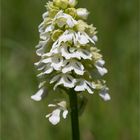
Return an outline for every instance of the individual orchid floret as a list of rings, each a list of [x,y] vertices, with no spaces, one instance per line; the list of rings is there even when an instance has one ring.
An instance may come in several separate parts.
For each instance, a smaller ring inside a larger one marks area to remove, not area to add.
[[[78,82],[77,86],[73,89],[76,91],[86,91],[87,89],[88,93],[93,94],[93,89],[94,89],[97,87],[92,83],[83,79],[80,79],[76,81]]]
[[[101,59],[98,60],[98,62],[97,60],[95,65],[97,69],[101,76],[102,76],[108,72],[106,68],[103,67],[105,63],[105,61]]]
[[[31,99],[35,100],[33,101],[38,101],[43,100],[41,99],[45,96],[46,92],[46,88],[44,86],[46,82],[47,81],[44,81],[40,82],[40,83],[38,87],[40,89],[36,92],[38,93],[35,93],[35,94],[31,96]]]
[[[52,123],[54,125],[58,124],[60,121],[61,114],[62,112],[62,116],[65,120],[68,114],[67,105],[66,106],[66,101],[61,101],[61,102],[54,104],[50,104],[47,106],[55,109],[50,113],[47,115],[46,114],[46,118],[49,118],[50,123]]]
[[[86,20],[89,14],[88,10],[85,8],[78,8],[77,10],[77,14],[79,18]]]
[[[105,88],[102,88],[99,94],[101,98],[102,98],[106,101],[110,100],[111,98],[109,94],[108,93],[109,89],[107,87],[103,87]]]
[[[39,90],[36,94],[31,96],[31,100],[32,99],[36,101],[40,101],[42,98],[43,92],[44,94],[44,89],[43,88],[39,89]]]
[[[64,85],[62,86],[69,88],[73,88],[75,86],[76,80],[76,79],[69,74],[59,74],[55,76],[51,79],[50,84],[55,83],[56,83],[54,86],[54,90],[60,85]]]

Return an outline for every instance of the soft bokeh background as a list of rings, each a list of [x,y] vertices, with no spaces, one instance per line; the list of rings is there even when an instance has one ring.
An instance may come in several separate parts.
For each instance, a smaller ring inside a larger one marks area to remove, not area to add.
[[[139,121],[138,118],[140,106],[138,92],[138,34],[138,1],[134,0],[83,0],[79,0],[79,7],[86,7],[91,13],[89,17],[89,23],[94,23],[98,30],[99,41],[97,45],[102,51],[109,73],[105,77],[110,88],[110,93],[113,99],[109,102],[103,102],[97,95],[89,96],[88,104],[84,113],[80,118],[81,140],[138,140]],[[70,117],[68,120],[64,120],[57,126],[52,126],[45,117],[48,112],[47,107],[50,97],[41,102],[35,102],[30,99],[30,96],[36,92],[38,82],[36,76],[37,71],[34,67],[33,63],[37,61],[37,59],[34,46],[38,43],[38,31],[37,27],[42,20],[41,14],[45,11],[44,5],[47,1],[43,0],[3,0],[1,4],[2,10],[2,24],[1,29],[2,33],[1,44],[1,65],[1,75],[2,73],[1,82],[2,93],[1,104],[1,140],[71,140]]]

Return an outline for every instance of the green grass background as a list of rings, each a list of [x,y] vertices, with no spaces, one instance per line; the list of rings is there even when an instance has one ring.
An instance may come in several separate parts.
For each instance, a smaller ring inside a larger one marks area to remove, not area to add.
[[[140,108],[138,92],[138,86],[139,82],[138,77],[138,7],[138,1],[134,0],[79,0],[78,7],[86,7],[91,13],[88,20],[89,23],[93,23],[97,27],[99,40],[97,45],[102,51],[109,73],[104,77],[107,81],[112,99],[110,102],[103,102],[98,95],[88,95],[89,100],[84,113],[80,118],[81,140],[139,140],[138,133],[139,135],[139,110]],[[47,105],[52,97],[49,97],[41,102],[35,102],[30,99],[30,96],[36,92],[38,80],[36,77],[37,72],[33,64],[37,59],[34,46],[37,44],[39,39],[38,26],[42,20],[41,14],[45,11],[44,4],[47,2],[44,0],[2,0],[1,5],[2,10],[1,17],[2,22],[1,31],[1,69],[1,87],[2,91],[1,98],[1,140],[71,140],[70,118],[63,120],[58,126],[52,126],[45,117],[48,112]],[[56,95],[59,96],[60,92]]]

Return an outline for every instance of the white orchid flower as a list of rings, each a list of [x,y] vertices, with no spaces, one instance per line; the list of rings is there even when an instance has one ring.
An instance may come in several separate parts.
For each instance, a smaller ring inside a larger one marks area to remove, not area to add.
[[[69,74],[59,74],[55,76],[51,79],[50,84],[55,83],[56,83],[54,86],[54,90],[58,87],[56,86],[63,85],[65,87],[69,88],[73,88],[75,86],[76,80]]]
[[[62,19],[63,17],[66,21],[66,23],[62,23],[62,25],[66,24],[71,28],[73,28],[77,23],[77,21],[73,19],[73,17],[72,16],[65,13],[61,10],[61,11],[58,12],[54,19],[54,21],[55,23],[57,19]],[[60,25],[60,24],[59,23],[59,25]]]
[[[103,97],[103,100],[107,101],[111,99],[110,95],[108,93],[109,89],[108,88],[105,88],[101,89],[101,90],[99,94],[102,99]]]
[[[87,18],[89,14],[89,13],[86,8],[78,8],[77,10],[77,14],[80,18],[84,19],[88,19]]]
[[[44,92],[44,88],[41,88],[41,90],[40,88],[36,94],[31,96],[31,100],[32,99],[36,101],[40,101],[42,98],[42,96]]]
[[[47,115],[46,114],[46,118],[49,118],[50,123],[54,124],[52,125],[57,125],[60,121],[60,116],[62,111],[62,115],[65,120],[68,114],[68,111],[66,107],[66,101],[62,101],[56,104],[49,104],[48,107],[52,107],[56,108],[52,111],[53,112]]]
[[[54,30],[54,26],[50,25],[46,27],[44,32],[42,32],[40,33],[40,37],[43,41],[44,40],[50,39],[50,33]]]
[[[63,58],[60,56],[52,56],[54,57],[50,57],[42,60],[42,63],[49,64],[50,64],[50,68],[51,67],[55,70],[60,70],[62,66],[63,62]]]
[[[42,56],[45,52],[45,49],[47,44],[49,40],[50,39],[48,39],[44,41],[40,41],[39,44],[35,47],[37,48],[36,53],[38,56]]]
[[[64,45],[65,46],[61,47],[61,52],[63,57],[65,57],[65,59],[70,59],[74,58],[81,59],[82,58],[86,60],[86,59],[90,59],[90,61],[92,56],[90,52],[85,49],[83,49],[77,48],[79,49],[72,47],[71,47]]]
[[[84,73],[84,66],[79,62],[75,60],[65,60],[63,64],[64,69],[63,67],[62,72],[65,73],[72,71],[73,69],[75,73],[79,75],[83,75]]]
[[[49,12],[47,11],[42,15],[43,19],[44,19],[48,18]]]
[[[72,7],[76,6],[77,2],[77,0],[69,0],[69,5]]]
[[[98,41],[98,38],[95,34],[92,38],[93,41],[96,42]]]
[[[108,72],[106,68],[103,67],[105,63],[105,61],[101,59],[97,61],[95,65],[100,75],[102,76]]]
[[[86,91],[86,90],[91,94],[93,94],[93,89],[94,89],[97,87],[92,83],[83,79],[80,79],[76,81],[78,82],[78,83],[74,89],[76,91]]]
[[[89,43],[90,42],[94,44],[95,44],[94,40],[93,39],[89,37],[90,36],[86,34],[88,33],[83,32],[79,32],[75,34],[76,38],[76,42],[77,40],[81,45],[85,45]]]

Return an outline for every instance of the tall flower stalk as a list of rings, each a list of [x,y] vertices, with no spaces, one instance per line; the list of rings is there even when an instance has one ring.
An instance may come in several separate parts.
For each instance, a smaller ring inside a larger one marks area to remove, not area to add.
[[[36,54],[41,57],[39,61],[34,64],[40,72],[37,76],[40,80],[39,89],[37,93],[31,97],[34,101],[39,101],[43,98],[46,93],[50,91],[54,91],[58,89],[62,89],[69,97],[70,101],[70,105],[64,100],[60,101],[57,103],[49,104],[48,107],[50,107],[54,110],[46,116],[53,125],[60,123],[60,113],[65,120],[69,111],[71,115],[73,136],[73,140],[80,140],[79,131],[78,113],[80,104],[78,100],[80,96],[84,96],[84,92],[85,93],[93,94],[95,90],[98,90],[99,96],[106,101],[111,99],[108,93],[108,88],[106,84],[105,80],[102,80],[102,76],[107,73],[107,69],[104,67],[105,61],[104,61],[99,49],[95,46],[98,39],[96,33],[97,33],[96,28],[92,25],[87,24],[86,20],[89,14],[88,10],[84,8],[75,8],[77,1],[75,0],[53,0],[52,2],[48,2],[46,6],[47,10],[43,15],[43,22],[39,26],[40,39],[39,43],[36,47]]]

